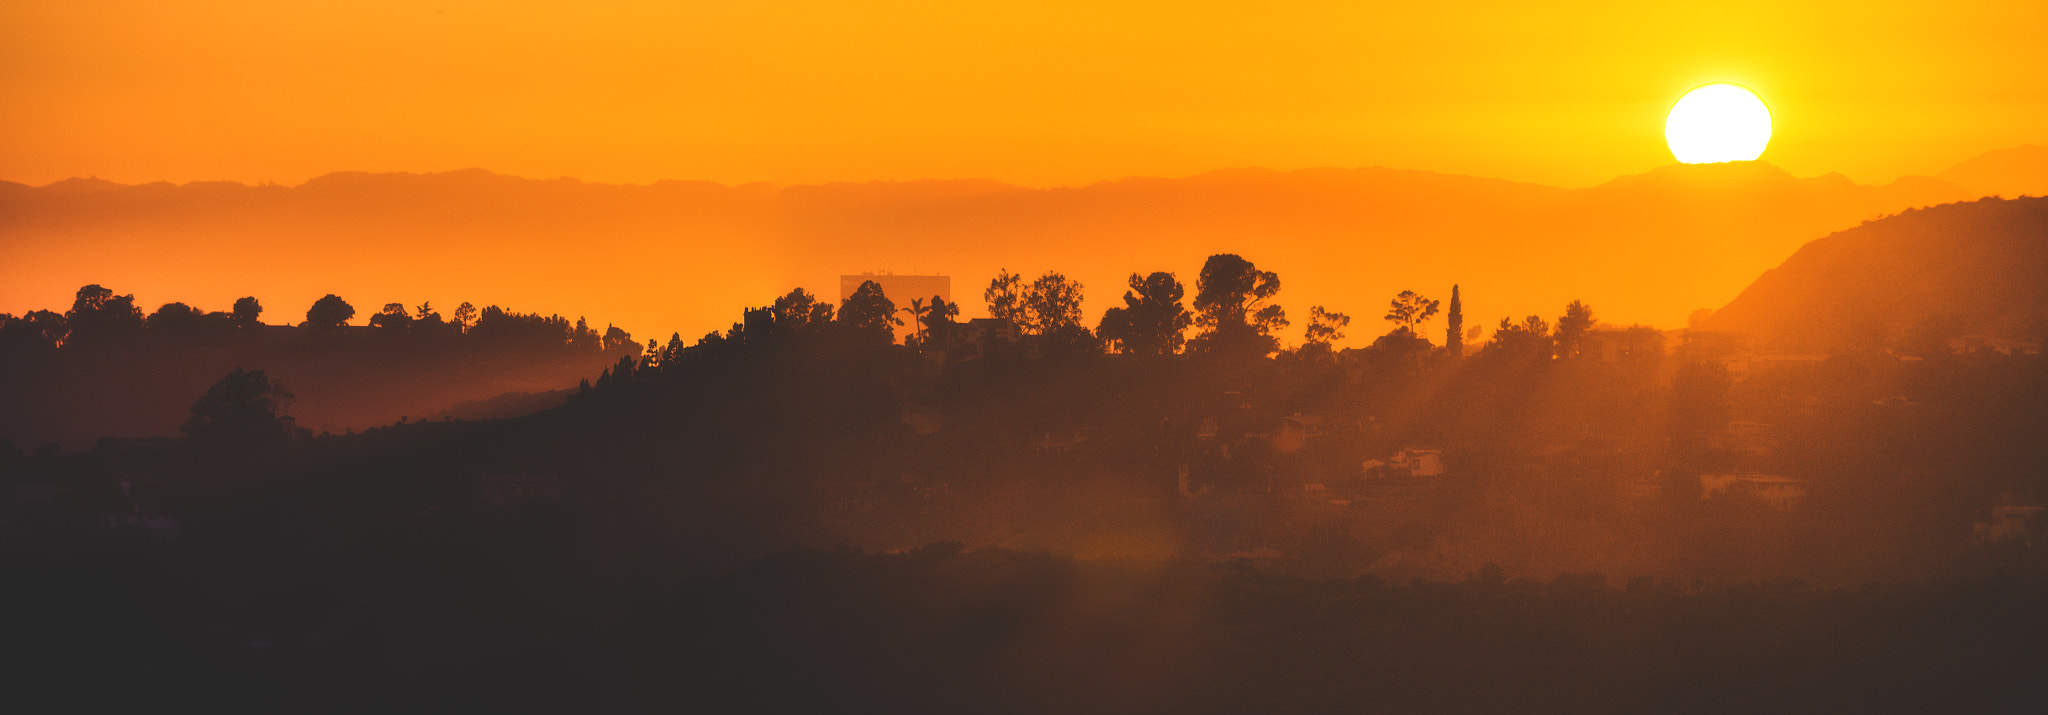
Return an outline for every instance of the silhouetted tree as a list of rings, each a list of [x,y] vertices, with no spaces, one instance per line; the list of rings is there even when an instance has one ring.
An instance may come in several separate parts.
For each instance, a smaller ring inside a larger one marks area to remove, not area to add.
[[[433,310],[430,301],[425,301],[415,309],[416,313],[411,330],[417,334],[432,335],[442,335],[448,330],[449,325],[438,312]]]
[[[958,304],[946,301],[940,296],[934,295],[930,304],[925,310],[921,319],[924,327],[924,339],[927,345],[945,345],[951,330],[956,326],[955,320],[960,312]]]
[[[671,365],[679,365],[682,361],[688,347],[680,337],[679,332],[672,332],[671,340],[658,352],[660,364],[665,367]],[[652,340],[650,340],[650,354],[654,353]]]
[[[570,344],[573,334],[573,324],[559,315],[546,316],[514,312],[494,305],[482,309],[475,325],[467,332],[469,336],[482,344],[494,345],[500,348],[517,348],[541,350],[562,348]]]
[[[403,304],[394,302],[386,304],[378,314],[371,316],[368,323],[372,327],[387,332],[402,332],[411,326],[413,319]]]
[[[1021,277],[1004,269],[993,279],[983,294],[991,317],[1008,321],[1013,325],[1023,328],[1027,320]]]
[[[1342,331],[1350,322],[1350,317],[1341,313],[1327,311],[1321,306],[1312,306],[1310,320],[1306,327],[1301,352],[1304,357],[1318,359],[1330,357],[1332,353],[1332,343],[1345,337]]]
[[[7,316],[0,320],[0,354],[21,354],[55,349],[64,343],[68,331],[64,316],[48,310],[40,310],[28,313],[18,318]]]
[[[280,383],[267,377],[263,371],[236,368],[212,386],[190,408],[191,415],[181,429],[193,443],[212,449],[243,450],[284,443],[291,438],[295,428],[294,422],[287,412],[294,397]]]
[[[783,334],[802,334],[831,324],[831,303],[824,303],[803,289],[795,289],[777,298],[770,307],[774,313],[774,329]]]
[[[1184,331],[1194,323],[1193,315],[1181,304],[1185,288],[1171,272],[1156,272],[1143,277],[1134,272],[1129,278],[1129,289],[1124,296],[1125,306],[1109,308],[1098,327],[1098,335],[1126,354],[1158,356],[1178,353],[1185,342]]]
[[[914,347],[922,348],[926,343],[927,331],[923,317],[930,309],[921,298],[914,298],[909,307],[899,309],[910,316],[910,323],[913,327],[913,334],[907,342]]]
[[[902,325],[902,321],[895,317],[896,310],[894,304],[885,296],[877,281],[865,281],[839,308],[838,323],[847,327],[853,334],[869,338],[878,338],[884,342],[893,342],[893,326]]]
[[[259,325],[258,319],[263,309],[256,297],[242,297],[234,302],[231,315],[237,327],[246,328],[251,328]]]
[[[478,317],[476,308],[470,302],[462,302],[453,313],[454,324],[461,330],[466,332],[470,328],[475,325]]]
[[[1412,291],[1404,290],[1391,300],[1389,312],[1384,319],[1394,323],[1411,334],[1416,333],[1417,327],[1438,312],[1439,301],[1429,299]]]
[[[630,347],[637,350],[638,344],[628,332],[615,326],[609,325],[602,339],[602,348],[606,351],[626,350]]]
[[[1462,307],[1459,286],[1454,284],[1447,314],[1446,344],[1446,352],[1453,358],[1462,357],[1464,351],[1463,322]]]
[[[65,316],[69,331],[66,341],[67,345],[88,349],[121,346],[131,342],[142,333],[144,326],[142,313],[135,304],[133,295],[115,296],[112,291],[97,285],[87,285],[77,291],[72,309]]]
[[[1564,358],[1576,357],[1581,350],[1583,337],[1593,326],[1595,322],[1593,310],[1576,299],[1566,307],[1564,315],[1560,317],[1556,327],[1557,356]]]
[[[589,351],[598,351],[602,349],[601,336],[587,324],[587,320],[583,317],[579,316],[572,331],[569,341],[572,348]]]
[[[1078,330],[1085,331],[1082,324],[1083,285],[1056,272],[1048,272],[1033,282],[1024,292],[1023,301],[1025,308],[1021,313],[1025,322],[1019,326],[1025,333],[1043,335],[1071,334]]]
[[[1259,271],[1253,263],[1233,254],[1217,254],[1206,260],[1199,277],[1194,307],[1197,313],[1196,324],[1205,330],[1190,343],[1191,349],[1206,353],[1253,356],[1264,356],[1278,350],[1278,340],[1270,333],[1289,324],[1281,307],[1266,303],[1281,290],[1277,273]]]
[[[1547,359],[1552,356],[1553,346],[1550,326],[1542,317],[1533,315],[1527,317],[1520,323],[1516,323],[1509,318],[1502,319],[1492,341],[1485,350],[1488,354]]]
[[[356,310],[336,294],[329,294],[314,303],[306,313],[305,326],[313,328],[337,328],[342,326],[355,316]]]
[[[152,332],[167,336],[196,333],[201,329],[206,315],[201,311],[181,302],[175,302],[162,305],[145,320],[145,324]]]

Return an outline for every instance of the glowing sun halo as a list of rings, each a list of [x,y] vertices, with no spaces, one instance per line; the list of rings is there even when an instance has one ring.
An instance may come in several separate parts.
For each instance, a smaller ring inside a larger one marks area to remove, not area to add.
[[[1769,109],[1755,94],[1746,88],[1730,83],[1715,83],[1693,88],[1669,110],[1665,130],[1668,145],[1674,157],[1682,163],[1711,163],[1756,160],[1765,149],[1771,137],[1772,121]]]

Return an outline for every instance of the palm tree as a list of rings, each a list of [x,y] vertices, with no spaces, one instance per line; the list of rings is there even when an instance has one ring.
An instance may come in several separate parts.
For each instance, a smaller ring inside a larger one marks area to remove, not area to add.
[[[911,300],[910,307],[899,309],[903,312],[909,313],[912,317],[912,325],[915,326],[913,337],[918,346],[922,347],[928,331],[922,319],[924,315],[932,310],[932,306],[927,306],[921,298]]]

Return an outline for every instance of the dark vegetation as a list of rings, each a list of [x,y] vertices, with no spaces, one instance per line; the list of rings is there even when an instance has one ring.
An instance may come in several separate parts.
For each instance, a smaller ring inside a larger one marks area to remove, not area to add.
[[[559,407],[516,419],[414,422],[315,438],[293,423],[289,380],[238,368],[191,392],[181,440],[104,440],[85,452],[0,445],[0,485],[8,489],[5,608],[40,615],[9,640],[35,660],[20,672],[65,704],[204,703],[218,710],[1205,711],[1888,711],[2036,709],[2048,576],[2039,506],[2048,495],[2048,363],[2034,350],[1940,340],[1847,348],[1824,357],[1759,354],[1725,335],[1600,325],[1594,308],[1575,300],[1554,317],[1502,318],[1488,341],[1463,329],[1462,285],[1446,304],[1411,290],[1389,300],[1386,332],[1365,349],[1331,349],[1358,322],[1321,305],[1288,321],[1280,276],[1236,255],[1216,255],[1190,287],[1170,273],[1131,274],[1122,304],[1088,326],[1079,310],[1082,285],[1061,275],[996,277],[983,296],[998,319],[962,322],[949,302],[892,300],[871,283],[836,307],[798,290],[744,312],[730,330],[612,353],[613,364]],[[87,687],[97,672],[121,672],[120,687]],[[910,344],[894,344],[891,330],[912,321]]]
[[[532,513],[466,523],[466,536],[392,538],[351,555],[289,561],[264,548],[169,559],[126,553],[0,554],[12,585],[1,598],[18,618],[10,633],[10,703],[34,713],[190,706],[210,712],[1122,712],[1126,713],[1357,712],[2034,712],[2048,587],[2036,579],[1993,578],[1824,589],[1786,582],[1711,585],[1608,581],[1593,573],[1529,582],[1486,570],[1451,583],[1309,580],[1182,563],[1131,566],[941,544],[898,555],[794,550],[711,576],[678,572],[653,560],[626,574],[585,559],[559,514]],[[263,572],[265,578],[232,591],[211,583],[214,573]]]
[[[53,441],[68,449],[81,449],[104,437],[155,437],[175,434],[193,397],[232,368],[262,369],[288,383],[301,400],[294,414],[301,426],[317,431],[341,432],[442,413],[458,402],[478,401],[507,393],[553,391],[594,375],[620,356],[640,349],[624,331],[598,332],[583,321],[463,304],[446,319],[430,305],[389,304],[368,317],[368,327],[347,325],[358,309],[332,294],[311,305],[298,325],[261,323],[264,307],[253,297],[241,298],[226,312],[210,312],[173,302],[146,314],[134,297],[92,284],[80,289],[68,311],[38,310],[19,316],[0,314],[0,397],[10,408],[0,412],[0,437],[30,447]]]

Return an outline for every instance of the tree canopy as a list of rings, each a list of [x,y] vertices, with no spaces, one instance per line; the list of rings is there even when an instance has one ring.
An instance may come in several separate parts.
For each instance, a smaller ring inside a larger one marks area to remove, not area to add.
[[[837,321],[859,335],[875,337],[886,343],[893,342],[893,327],[905,324],[894,315],[897,311],[893,302],[885,296],[881,287],[875,280],[865,281],[841,304]]]
[[[352,306],[335,294],[328,294],[314,303],[307,311],[305,325],[309,327],[322,328],[336,328],[344,325],[355,316],[356,312]]]
[[[1145,277],[1133,272],[1129,278],[1129,289],[1123,296],[1125,306],[1108,308],[1099,324],[1098,335],[1126,354],[1143,355],[1166,355],[1178,353],[1185,342],[1184,332],[1194,323],[1193,315],[1180,303],[1186,290],[1173,273],[1155,272]]]
[[[212,446],[249,448],[286,442],[291,436],[296,425],[288,413],[293,397],[282,384],[268,377],[263,371],[236,368],[213,385],[190,407],[191,416],[181,429],[191,440]]]
[[[1261,357],[1277,351],[1280,343],[1271,333],[1290,324],[1282,308],[1269,302],[1280,291],[1280,280],[1276,273],[1258,270],[1252,262],[1234,254],[1216,254],[1207,259],[1198,278],[1194,307],[1197,313],[1195,324],[1204,329],[1190,344],[1198,352],[1217,354]]]
[[[1403,329],[1410,333],[1415,333],[1420,324],[1424,323],[1438,312],[1439,301],[1430,299],[1413,291],[1404,290],[1392,299],[1389,310],[1384,319],[1396,324],[1398,328]]]

